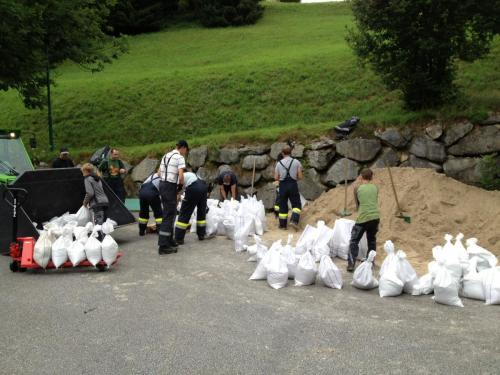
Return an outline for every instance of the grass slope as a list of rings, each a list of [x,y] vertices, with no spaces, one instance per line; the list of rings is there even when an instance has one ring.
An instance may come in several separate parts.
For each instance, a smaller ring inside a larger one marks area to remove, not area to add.
[[[161,153],[171,141],[183,137],[196,143],[222,144],[241,140],[274,139],[293,132],[312,136],[327,129],[329,122],[337,122],[353,115],[361,116],[364,124],[406,124],[436,117],[446,120],[462,116],[481,117],[489,110],[500,108],[500,76],[499,72],[500,40],[496,38],[492,54],[478,63],[461,65],[458,82],[464,94],[459,104],[443,108],[440,112],[409,112],[404,109],[397,93],[387,91],[376,76],[367,68],[360,67],[344,40],[346,27],[353,23],[348,5],[336,3],[307,5],[271,3],[267,5],[263,19],[253,26],[222,29],[205,29],[195,26],[186,26],[169,29],[162,32],[130,38],[130,52],[98,74],[90,74],[69,63],[57,71],[53,98],[56,142],[76,149],[91,150],[105,143],[125,147],[127,152],[136,157],[149,153]],[[46,112],[25,110],[15,92],[0,94],[0,123],[2,128],[19,128],[36,133],[43,146],[47,143]]]

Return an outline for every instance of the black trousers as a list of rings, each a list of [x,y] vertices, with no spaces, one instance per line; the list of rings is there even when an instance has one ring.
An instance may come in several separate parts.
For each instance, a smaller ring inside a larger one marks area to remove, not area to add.
[[[206,221],[207,199],[207,186],[205,182],[200,180],[198,180],[186,188],[185,196],[182,202],[180,212],[175,227],[175,239],[180,240],[184,239],[186,232],[189,226],[190,219],[195,208],[197,208],[197,236],[204,237],[206,233]]]
[[[359,243],[361,239],[365,232],[367,236],[368,252],[372,250],[376,252],[376,237],[380,220],[378,219],[365,222],[360,224],[356,223],[352,229],[351,233],[350,246],[350,250],[348,260],[352,264],[359,254]]]
[[[139,193],[140,206],[139,219],[139,228],[141,232],[146,230],[147,224],[149,220],[150,208],[152,209],[157,227],[162,223],[163,213],[159,191],[153,186],[143,186]]]
[[[280,206],[280,200],[279,187],[276,188],[276,193],[274,207],[274,213],[277,218],[279,216]]]
[[[301,201],[297,181],[291,178],[287,178],[284,180],[280,181],[279,188],[280,205],[279,212],[279,222],[281,228],[286,228],[288,219],[288,201],[290,200],[292,207],[292,211],[291,222],[298,223],[300,218],[301,210]]]
[[[101,225],[106,221],[107,217],[107,207],[105,206],[95,206],[91,208],[93,215],[93,219],[94,225]],[[104,237],[103,231],[99,231],[98,236],[98,240],[102,241]]]
[[[126,194],[122,178],[118,177],[116,178],[106,178],[105,180],[111,189],[123,203],[125,202]]]
[[[158,244],[160,246],[170,246],[169,238],[173,237],[173,232],[174,222],[177,210],[177,184],[163,181],[160,181],[160,194],[163,205],[163,217],[162,222],[160,226]]]

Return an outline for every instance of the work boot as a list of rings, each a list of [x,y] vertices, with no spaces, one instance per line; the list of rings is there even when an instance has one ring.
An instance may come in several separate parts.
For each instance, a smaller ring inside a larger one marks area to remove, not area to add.
[[[198,235],[198,240],[201,241],[205,240],[205,235]]]
[[[177,239],[174,241],[178,244],[176,245],[183,245],[184,243],[184,239]]]
[[[171,247],[177,250],[178,244],[173,237],[168,237],[168,241],[170,246]]]
[[[160,256],[161,255],[165,255],[175,253],[177,253],[177,249],[170,246],[160,246],[158,250]]]
[[[145,234],[145,228],[139,227],[139,236],[144,236]]]
[[[349,272],[354,272],[355,266],[355,260],[354,262],[348,261],[347,270]]]

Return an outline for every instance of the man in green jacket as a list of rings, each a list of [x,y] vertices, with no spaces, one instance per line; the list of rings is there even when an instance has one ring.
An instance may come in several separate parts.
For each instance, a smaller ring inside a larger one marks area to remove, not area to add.
[[[112,149],[110,152],[110,157],[103,160],[100,164],[98,168],[102,175],[104,179],[111,189],[123,203],[125,202],[126,194],[123,182],[123,176],[125,175],[126,171],[124,164],[120,159],[120,152],[116,149]]]
[[[368,252],[372,250],[376,252],[376,237],[380,220],[380,215],[378,205],[378,187],[372,181],[373,177],[373,173],[371,169],[365,168],[361,172],[358,178],[359,184],[354,190],[355,200],[358,211],[358,216],[355,224],[352,229],[350,243],[350,251],[348,257],[348,262],[347,271],[353,272],[355,268],[355,264],[359,251],[359,242],[366,231],[368,247]]]

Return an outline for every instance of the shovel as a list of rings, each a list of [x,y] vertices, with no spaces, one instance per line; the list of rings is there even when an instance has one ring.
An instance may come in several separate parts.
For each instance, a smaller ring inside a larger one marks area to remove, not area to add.
[[[250,194],[251,196],[255,196],[256,195],[256,191],[254,189],[255,174],[256,170],[256,159],[254,156],[253,165],[252,179],[251,186],[251,190]]]
[[[348,167],[347,162],[343,164],[345,165],[344,172],[344,207],[342,211],[339,214],[340,217],[346,217],[351,215],[352,214],[347,208],[347,177]]]
[[[398,211],[398,215],[395,216],[402,219],[407,223],[411,223],[411,217],[403,214],[403,212],[401,209],[397,195],[397,194],[393,180],[392,173],[390,168],[386,162],[386,166],[389,174],[391,184],[395,199]]]

